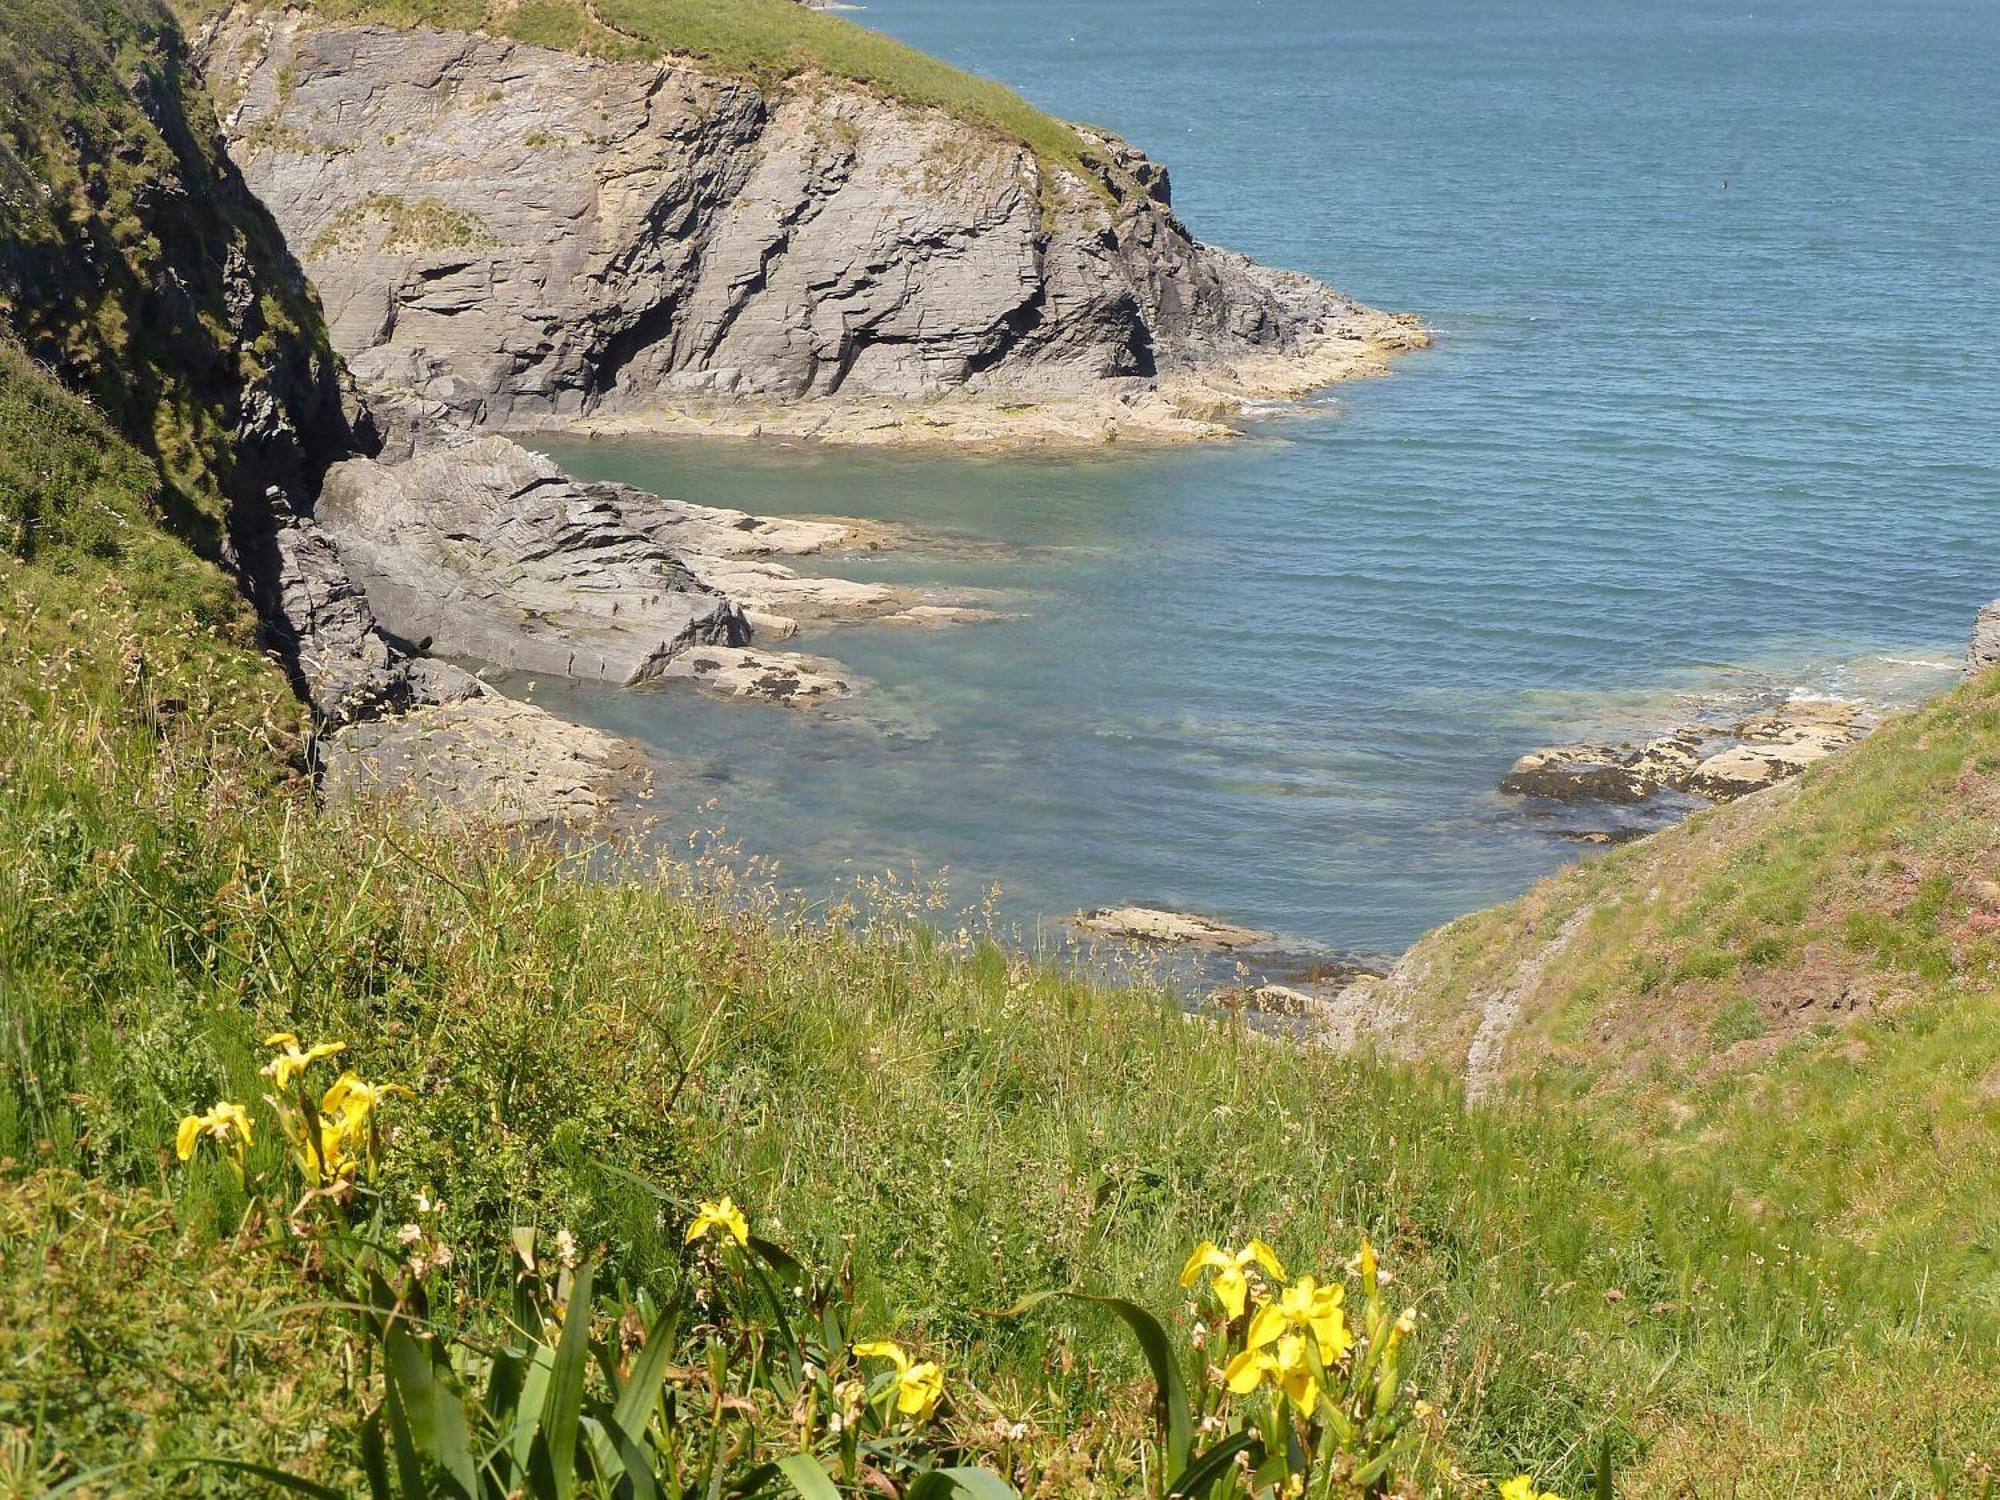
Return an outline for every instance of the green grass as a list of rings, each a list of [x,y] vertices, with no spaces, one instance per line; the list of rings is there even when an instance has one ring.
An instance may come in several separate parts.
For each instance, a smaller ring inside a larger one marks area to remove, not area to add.
[[[1974,686],[1882,734],[1800,788],[1726,808],[1433,936],[1424,1034],[1448,1061],[1476,997],[1584,904],[1596,910],[1524,1011],[1513,1099],[1469,1112],[1445,1075],[1342,1059],[1185,1016],[1171,996],[1091,983],[930,927],[921,892],[876,891],[839,921],[798,911],[722,867],[660,865],[636,850],[530,846],[313,797],[300,714],[232,582],[197,554],[239,463],[232,428],[245,384],[323,351],[315,313],[219,177],[220,218],[161,212],[151,184],[220,165],[137,109],[121,78],[190,98],[164,14],[141,1],[0,0],[9,35],[35,44],[0,56],[0,187],[53,191],[0,238],[6,317],[93,407],[2,339],[0,348],[0,959],[0,1482],[27,1492],[91,1464],[199,1450],[273,1458],[315,1475],[348,1472],[353,1419],[377,1388],[317,1290],[311,1253],[286,1243],[215,1160],[172,1161],[174,1122],[219,1097],[255,1099],[266,1031],[344,1038],[370,1078],[407,1082],[382,1188],[393,1224],[428,1186],[459,1259],[452,1320],[490,1320],[510,1228],[570,1229],[628,1289],[670,1281],[691,1201],[730,1192],[765,1230],[829,1267],[850,1256],[868,1314],[1033,1427],[1041,1494],[1126,1493],[1144,1404],[1124,1332],[1079,1309],[997,1324],[985,1311],[1051,1285],[1124,1292],[1178,1317],[1174,1272],[1192,1241],[1263,1235],[1298,1268],[1333,1266],[1370,1232],[1426,1325],[1415,1380],[1448,1417],[1449,1449],[1428,1477],[1535,1471],[1551,1489],[1580,1493],[1596,1441],[1609,1438],[1634,1493],[1930,1493],[1934,1453],[1952,1471],[1993,1461],[2000,1222],[1995,915],[1980,892],[2000,827],[2000,682]],[[770,77],[775,13],[630,3],[685,42]],[[250,255],[261,321],[239,340],[217,299],[232,247]],[[170,262],[197,278],[186,306],[161,304],[141,269]],[[513,20],[555,37],[569,10],[528,5]],[[773,0],[800,36],[832,23]]]
[[[1025,145],[1042,160],[1074,170],[1090,181],[1098,174],[1084,165],[1085,146],[1072,127],[1030,105],[1004,85],[966,73],[866,27],[784,0],[537,0],[515,5],[478,0],[315,0],[314,10],[328,22],[368,22],[484,30],[540,45],[617,59],[688,56],[719,73],[750,78],[769,88],[814,74],[850,81],[896,101],[941,111]],[[187,0],[183,14],[203,15],[221,8],[215,0]]]
[[[1693,1464],[1675,1435],[1728,1426],[1741,1494],[1781,1493],[1830,1451],[1861,1490],[1926,1484],[1932,1444],[1957,1462],[1978,1451],[1996,1388],[1990,1312],[1969,1295],[1979,1268],[1873,1255],[1773,1195],[1753,1211],[1736,1188],[1734,1154],[1660,1164],[1568,1111],[1466,1112],[1450,1084],[1187,1020],[1167,996],[1088,983],[926,927],[921,897],[882,893],[852,922],[815,921],[729,877],[602,849],[587,855],[413,825],[390,809],[321,810],[291,771],[297,717],[220,575],[147,526],[146,465],[92,413],[12,355],[0,393],[6,450],[50,455],[10,471],[84,476],[40,489],[33,547],[14,544],[0,601],[0,687],[19,708],[0,729],[0,1049],[0,1153],[18,1197],[54,1172],[158,1202],[174,1255],[136,1255],[127,1281],[76,1326],[181,1298],[150,1359],[206,1370],[236,1315],[180,1297],[187,1277],[238,1253],[257,1297],[283,1281],[283,1257],[239,1240],[245,1201],[213,1160],[180,1169],[165,1150],[179,1116],[218,1097],[255,1098],[266,1030],[345,1039],[365,1074],[409,1083],[383,1187],[392,1224],[426,1185],[444,1198],[466,1321],[505,1286],[497,1265],[512,1224],[570,1229],[628,1285],[657,1284],[678,1265],[677,1225],[695,1197],[732,1192],[763,1229],[828,1265],[850,1255],[879,1327],[923,1342],[1042,1435],[1044,1477],[1086,1472],[1115,1492],[1141,1406],[1104,1414],[1081,1373],[1139,1374],[1121,1330],[1075,1311],[997,1325],[982,1311],[1050,1285],[1126,1291],[1171,1315],[1184,1300],[1171,1278],[1193,1240],[1263,1234],[1299,1267],[1336,1264],[1364,1229],[1378,1239],[1426,1323],[1422,1391],[1447,1412],[1458,1462],[1492,1476],[1529,1468],[1573,1492],[1601,1435],[1633,1465]],[[215,1433],[207,1407],[131,1421],[110,1394],[65,1406],[58,1430],[34,1414],[43,1389],[0,1380],[0,1427],[28,1434],[26,1464],[105,1459]],[[253,1401],[228,1443],[337,1468],[343,1424],[363,1397],[333,1403],[324,1455],[284,1426],[289,1394]],[[1969,1006],[1881,1077],[1827,1081],[1860,1094],[1973,1061],[1981,1020]],[[340,1343],[333,1328],[292,1330],[300,1392],[328,1391]],[[1926,1228],[1961,1241],[1977,1206],[1941,1196]],[[1785,1115],[1764,1112],[1775,1158]],[[1913,1403],[1885,1368],[1926,1387]]]
[[[1798,784],[1698,816],[1687,825],[1551,879],[1519,901],[1460,920],[1420,944],[1421,980],[1410,993],[1422,1048],[1445,1065],[1461,1059],[1480,994],[1510,982],[1524,961],[1579,911],[1589,912],[1580,936],[1529,993],[1507,1051],[1515,1098],[1586,1109],[1668,1168],[1724,1177],[1741,1212],[1792,1216],[1826,1250],[1836,1246],[1980,1320],[2000,1309],[2000,926],[1990,879],[2000,859],[2000,677],[1988,677],[1889,725]]]

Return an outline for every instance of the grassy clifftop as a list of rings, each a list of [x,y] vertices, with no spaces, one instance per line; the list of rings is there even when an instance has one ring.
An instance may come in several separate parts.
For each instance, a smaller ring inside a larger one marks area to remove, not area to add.
[[[936,108],[1024,143],[1042,159],[1082,171],[1083,143],[1069,125],[1033,107],[1005,86],[964,72],[870,29],[787,0],[312,0],[312,9],[328,22],[362,22],[483,31],[540,45],[615,59],[651,59],[673,54],[694,58],[718,73],[754,78],[768,86],[813,73],[844,79],[914,106]],[[229,0],[180,0],[183,15],[193,22],[229,9]]]

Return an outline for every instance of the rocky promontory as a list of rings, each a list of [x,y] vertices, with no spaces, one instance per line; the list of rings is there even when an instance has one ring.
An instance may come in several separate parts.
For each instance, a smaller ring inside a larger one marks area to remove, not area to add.
[[[766,85],[676,57],[612,62],[474,32],[332,23],[310,10],[236,5],[206,26],[200,46],[235,157],[320,289],[334,342],[377,405],[446,424],[524,429],[558,425],[794,434],[861,442],[1058,440],[1218,436],[1245,400],[1290,397],[1383,366],[1389,354],[1424,342],[1412,320],[1375,311],[1302,274],[1272,270],[1196,241],[1173,212],[1167,171],[1115,136],[1078,129],[1075,160],[1053,161],[1020,140],[825,74]]]

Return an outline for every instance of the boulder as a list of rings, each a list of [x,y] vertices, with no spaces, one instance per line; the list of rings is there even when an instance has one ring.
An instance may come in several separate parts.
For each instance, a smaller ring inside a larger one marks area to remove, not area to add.
[[[1531,751],[1519,758],[1498,784],[1502,792],[1568,802],[1638,803],[1667,787],[1678,787],[1698,764],[1701,739],[1696,731],[1684,731],[1638,744],[1557,746]]]
[[[390,797],[407,800],[417,812],[447,811],[505,827],[534,828],[581,826],[599,821],[622,802],[646,792],[647,760],[636,744],[558,718],[538,708],[482,690],[443,704],[419,707],[401,715],[348,726],[324,738],[319,748],[323,789],[329,798]]]
[[[1787,744],[1737,745],[1703,761],[1688,780],[1688,790],[1718,801],[1733,800],[1803,773],[1805,769],[1830,755],[1836,746],[1823,740],[1806,740]]]
[[[1867,732],[1864,712],[1855,704],[1840,700],[1798,699],[1738,722],[1731,731],[1737,739],[1749,744],[1782,745],[1823,742],[1833,747],[1862,738]]]

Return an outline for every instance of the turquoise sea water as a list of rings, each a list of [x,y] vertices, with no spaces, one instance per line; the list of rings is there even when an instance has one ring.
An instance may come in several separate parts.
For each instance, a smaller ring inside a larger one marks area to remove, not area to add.
[[[838,656],[875,685],[834,716],[542,683],[540,702],[651,741],[676,767],[660,798],[669,822],[719,823],[816,895],[854,873],[947,867],[964,898],[997,881],[1017,919],[1128,899],[1179,905],[1341,947],[1386,953],[1442,919],[1513,893],[1576,852],[1491,788],[1520,749],[1580,731],[1668,723],[1697,700],[1799,689],[1904,700],[1947,681],[1975,607],[2000,592],[2000,15],[1991,2],[1442,0],[877,0],[860,19],[1013,85],[1041,105],[1114,128],[1171,163],[1177,208],[1202,237],[1320,274],[1368,301],[1422,313],[1438,347],[1226,449],[1078,458],[950,458],[630,440],[545,444],[580,472],[764,512],[859,513],[953,531],[982,544],[835,565],[834,572],[1000,590],[1013,619],[947,631],[846,627],[801,644]]]

